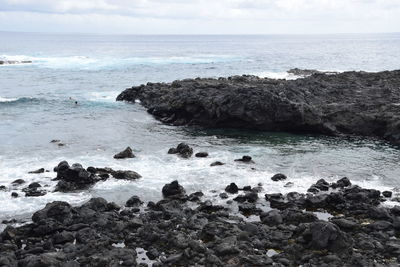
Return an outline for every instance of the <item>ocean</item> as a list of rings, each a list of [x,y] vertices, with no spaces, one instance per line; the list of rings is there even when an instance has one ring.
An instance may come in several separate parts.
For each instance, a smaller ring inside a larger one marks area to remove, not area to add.
[[[202,190],[208,198],[221,201],[214,191],[224,189],[227,184],[234,182],[241,186],[263,184],[265,192],[304,192],[320,178],[330,181],[346,176],[354,183],[365,187],[398,191],[400,149],[384,141],[366,138],[339,138],[322,136],[259,132],[230,129],[204,129],[196,127],[177,127],[165,125],[156,120],[140,105],[114,101],[116,96],[127,87],[149,82],[170,82],[176,79],[200,77],[214,77],[249,74],[265,77],[290,79],[299,78],[285,72],[293,67],[333,71],[359,70],[372,71],[400,69],[400,34],[355,34],[335,35],[193,36],[166,35],[154,36],[12,33],[0,32],[0,61],[31,61],[31,63],[0,65],[0,185],[7,186],[6,190],[0,192],[0,219],[26,218],[49,202],[56,200],[66,201],[76,205],[98,195],[121,205],[134,194],[146,201],[161,199],[161,188],[166,183],[177,180],[190,192]],[[143,177],[136,181],[124,181],[112,179],[98,183],[89,190],[73,193],[52,192],[56,183],[53,168],[62,160],[81,163],[84,167],[93,166],[136,171]],[[181,142],[187,142],[197,151],[207,151],[211,155],[205,159],[195,158],[183,159],[167,154],[168,149]],[[22,188],[35,181],[40,183],[49,193],[40,197],[23,197]],[[116,161],[112,156],[128,146],[133,147],[136,158]],[[251,166],[233,161],[243,155],[251,155],[256,163]],[[284,173],[290,178],[286,181],[272,182],[269,178],[276,173]],[[28,172],[42,167],[50,171],[40,174],[28,174]],[[223,166],[211,168],[210,163],[217,160],[228,163]],[[18,186],[10,185],[15,179],[24,179],[26,184]],[[59,139],[65,146],[50,143],[54,139]],[[17,192],[21,197],[11,198],[11,192]],[[294,183],[292,187],[283,186],[289,181]]]

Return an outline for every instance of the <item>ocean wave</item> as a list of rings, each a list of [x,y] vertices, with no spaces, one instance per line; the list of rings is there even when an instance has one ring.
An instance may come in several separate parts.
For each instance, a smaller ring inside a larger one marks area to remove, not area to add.
[[[39,103],[41,100],[42,99],[30,97],[11,98],[8,98],[0,97],[0,105],[10,105],[24,103]]]
[[[241,60],[240,58],[230,55],[198,54],[199,55],[185,56],[154,56],[140,57],[136,56],[132,57],[100,57],[80,56],[76,55],[72,56],[39,56],[17,55],[0,55],[0,62],[29,62],[31,66],[46,68],[61,69],[75,69],[94,70],[112,68],[120,68],[138,65],[157,65],[180,64],[208,64],[228,62]]]
[[[342,70],[333,70],[335,71],[329,70],[323,70],[295,69],[291,69],[291,70],[283,72],[270,72],[268,71],[255,73],[252,74],[261,78],[282,79],[289,80],[293,80],[306,77],[309,76],[314,73],[318,73],[333,74],[345,72]]]

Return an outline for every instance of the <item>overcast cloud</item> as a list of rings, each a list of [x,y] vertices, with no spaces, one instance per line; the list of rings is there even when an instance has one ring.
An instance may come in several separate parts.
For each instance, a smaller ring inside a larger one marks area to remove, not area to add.
[[[255,34],[282,33],[326,33],[371,32],[400,32],[400,0],[0,0],[0,30],[5,31],[64,32],[121,33],[140,34]]]

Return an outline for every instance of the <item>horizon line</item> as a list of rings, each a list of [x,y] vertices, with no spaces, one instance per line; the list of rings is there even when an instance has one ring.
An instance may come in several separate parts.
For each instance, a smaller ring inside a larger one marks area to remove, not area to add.
[[[64,34],[87,35],[107,35],[116,36],[120,35],[143,36],[289,36],[314,36],[343,35],[357,35],[396,34],[400,34],[400,30],[399,32],[347,32],[325,33],[250,33],[252,34],[246,33],[200,33],[196,34],[184,33],[106,33],[84,32],[69,32],[33,31],[14,31],[0,30],[0,33],[31,34]]]

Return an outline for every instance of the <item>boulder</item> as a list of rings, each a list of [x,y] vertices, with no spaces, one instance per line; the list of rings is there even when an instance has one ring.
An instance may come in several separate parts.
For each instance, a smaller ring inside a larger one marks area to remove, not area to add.
[[[141,177],[142,176],[137,173],[136,172],[127,170],[128,171],[116,171],[112,173],[113,177],[116,179],[134,180],[141,178]]]
[[[246,155],[244,156],[240,159],[236,159],[233,161],[239,162],[250,163],[254,163],[254,161],[253,161],[251,156],[246,156]]]
[[[45,169],[43,168],[38,169],[33,171],[27,172],[30,174],[38,174],[46,172],[45,171]]]
[[[12,185],[19,185],[25,183],[25,180],[21,179],[16,179],[18,180],[14,180],[12,183]]]
[[[283,174],[279,173],[277,174],[276,174],[273,176],[271,178],[272,181],[278,181],[287,179],[287,176]]]
[[[239,190],[236,184],[234,183],[232,183],[226,187],[225,190],[227,192],[231,194],[235,194],[238,193],[238,189]]]
[[[138,196],[132,196],[132,197],[128,199],[125,205],[125,206],[130,207],[136,207],[142,205],[143,203]]]
[[[86,189],[92,185],[98,180],[93,173],[91,173],[84,169],[81,164],[76,163],[71,166],[66,161],[62,161],[54,169],[57,173],[56,180],[60,180],[59,181],[56,187],[56,191],[67,192],[78,190]]]
[[[182,157],[184,158],[188,158],[192,156],[193,152],[193,150],[188,144],[184,143],[180,143],[176,148],[170,148],[168,152],[168,154],[177,154]]]
[[[179,184],[177,180],[165,185],[164,186],[162,189],[162,193],[164,197],[169,197],[179,195],[184,195],[185,193],[185,192],[184,188],[180,185]]]
[[[195,157],[200,157],[201,158],[208,157],[209,154],[206,152],[199,152],[195,154]]]
[[[303,233],[302,237],[309,248],[309,249],[320,250],[327,250],[339,254],[346,254],[352,252],[353,239],[346,233],[341,231],[337,226],[329,222],[321,221],[317,221],[319,222],[314,222],[307,225],[306,229]]]
[[[114,158],[117,159],[133,158],[136,156],[133,153],[132,149],[129,147],[126,148],[126,149],[114,155]]]

